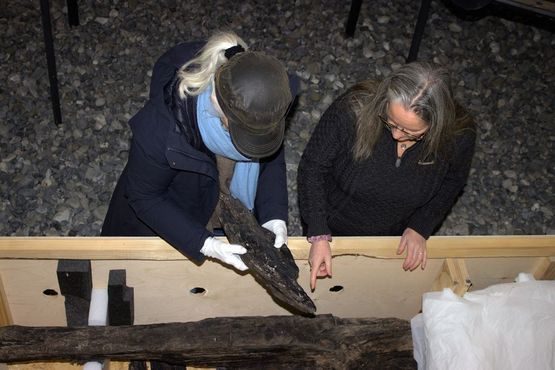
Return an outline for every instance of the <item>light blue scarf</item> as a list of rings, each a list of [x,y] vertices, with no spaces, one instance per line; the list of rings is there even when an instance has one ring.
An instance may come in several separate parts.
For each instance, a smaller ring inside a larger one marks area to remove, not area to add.
[[[212,88],[211,86],[198,96],[197,101],[197,118],[202,139],[205,145],[214,153],[236,161],[236,164],[230,186],[230,191],[233,196],[241,201],[249,210],[253,210],[259,174],[260,166],[258,162],[245,157],[236,149],[231,140],[229,132],[223,125],[210,99]]]

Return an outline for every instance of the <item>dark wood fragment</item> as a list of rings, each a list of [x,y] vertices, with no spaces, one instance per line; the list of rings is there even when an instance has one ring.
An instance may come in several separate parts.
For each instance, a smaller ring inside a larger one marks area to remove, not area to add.
[[[312,315],[316,310],[315,305],[297,282],[299,270],[290,251],[285,244],[277,250],[274,246],[274,234],[261,227],[254,216],[241,202],[230,195],[229,185],[233,176],[235,161],[222,156],[216,156],[219,178],[220,195],[215,214],[227,237],[230,242],[244,246],[248,252],[240,257],[249,268],[250,272],[260,285],[267,289],[269,294],[291,312]]]
[[[285,305],[304,314],[314,314],[316,310],[314,303],[297,282],[298,274],[298,268],[286,244],[279,248],[274,247],[274,234],[260,226],[252,213],[248,211],[242,203],[228,194],[220,192],[219,204],[220,212],[219,216],[226,235],[230,243],[243,245],[248,251],[240,257],[249,268],[249,271],[262,286],[266,288],[271,295]]]
[[[412,355],[412,341],[409,321],[394,318],[380,319],[342,319],[327,315],[320,315],[313,318],[291,316],[247,317],[228,317],[208,319],[196,322],[127,326],[84,327],[80,328],[7,326],[0,328],[0,363],[59,360],[68,361],[95,359],[107,359],[127,361],[142,360],[155,360],[191,366],[251,369],[412,369],[416,368]]]

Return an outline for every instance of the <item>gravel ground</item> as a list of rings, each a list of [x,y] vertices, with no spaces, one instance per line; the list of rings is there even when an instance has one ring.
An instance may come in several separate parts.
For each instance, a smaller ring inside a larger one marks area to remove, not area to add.
[[[411,0],[365,1],[362,6],[355,37],[347,40],[343,31],[351,1],[267,0],[234,2],[221,0],[163,1],[79,1],[80,26],[69,28],[64,1],[52,1],[51,14],[64,124],[57,126],[53,122],[39,5],[38,1],[21,2],[8,0],[0,11],[0,61],[0,192],[0,235],[26,236],[45,235],[98,235],[113,188],[127,157],[130,132],[126,122],[146,101],[151,68],[159,55],[178,42],[208,37],[214,30],[234,30],[254,48],[276,56],[302,79],[300,99],[286,135],[287,164],[290,201],[290,235],[300,235],[295,179],[298,161],[314,126],[331,101],[356,81],[384,76],[403,64],[409,48],[419,3]],[[447,235],[536,234],[555,234],[553,185],[554,177],[555,40],[552,23],[538,24],[493,16],[461,18],[440,2],[434,0],[418,58],[446,66],[452,75],[457,97],[472,113],[479,126],[477,149],[467,187],[437,234]]]

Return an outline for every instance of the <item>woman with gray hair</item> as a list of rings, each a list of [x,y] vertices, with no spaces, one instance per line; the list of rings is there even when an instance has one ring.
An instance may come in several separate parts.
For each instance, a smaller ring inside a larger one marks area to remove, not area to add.
[[[401,236],[397,254],[407,253],[402,268],[411,271],[418,267],[425,268],[427,257],[426,241],[448,213],[466,183],[474,151],[475,131],[473,122],[454,100],[446,71],[428,64],[415,62],[401,67],[380,82],[366,81],[355,86],[337,99],[323,115],[304,151],[298,168],[298,192],[301,217],[310,244],[311,288],[315,289],[317,277],[331,276],[331,253],[330,242],[333,235],[354,236]]]
[[[282,63],[275,58],[259,52],[248,51],[244,41],[232,32],[217,33],[206,41],[182,43],[172,48],[159,58],[154,67],[150,87],[149,101],[130,121],[132,137],[128,160],[114,191],[102,230],[103,236],[160,236],[182,253],[198,263],[206,257],[214,257],[240,270],[248,269],[239,256],[247,251],[243,246],[225,243],[213,236],[222,234],[217,215],[221,169],[225,167],[226,189],[256,216],[261,225],[275,234],[275,247],[281,247],[287,240],[287,222],[288,211],[285,163],[282,143],[284,135],[285,120],[293,95],[289,77]]]

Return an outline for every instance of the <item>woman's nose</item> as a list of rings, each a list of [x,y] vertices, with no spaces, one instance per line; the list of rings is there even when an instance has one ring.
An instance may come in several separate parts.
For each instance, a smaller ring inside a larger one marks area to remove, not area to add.
[[[404,133],[402,131],[395,127],[392,127],[391,129],[391,133],[394,139],[397,140],[403,137],[404,135]]]

